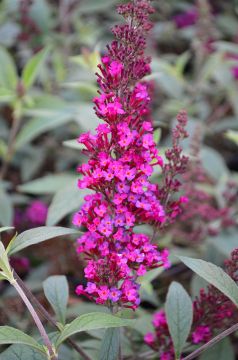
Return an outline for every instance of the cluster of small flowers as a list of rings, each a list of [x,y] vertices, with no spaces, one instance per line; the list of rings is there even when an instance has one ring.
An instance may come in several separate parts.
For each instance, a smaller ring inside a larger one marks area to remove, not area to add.
[[[173,17],[173,20],[177,28],[180,29],[186,28],[191,26],[195,24],[198,20],[199,15],[198,12],[197,8],[194,7],[184,12],[178,14]]]
[[[206,343],[219,332],[223,331],[238,321],[238,312],[236,307],[229,299],[210,284],[206,290],[202,289],[200,291],[200,295],[193,301],[193,312],[194,310],[193,323],[191,333],[188,339],[188,343],[195,344]],[[154,351],[159,352],[161,360],[170,360],[174,359],[174,354],[172,340],[170,336],[167,322],[165,312],[162,310],[154,315],[152,323],[155,329],[155,333],[147,333],[144,338],[147,345],[151,347]],[[230,259],[225,262],[226,271],[236,283],[238,280],[237,272],[238,268],[238,249],[235,249],[232,253]]]
[[[228,182],[226,191],[224,193],[224,207],[219,207],[215,198],[212,194],[207,191],[205,186],[216,186],[215,180],[209,176],[203,166],[200,158],[201,140],[201,129],[197,127],[191,140],[190,151],[190,160],[188,164],[186,172],[182,176],[182,189],[185,197],[189,199],[188,203],[187,203],[182,206],[183,210],[177,218],[175,223],[171,229],[172,237],[177,241],[181,239],[184,243],[191,244],[191,241],[197,244],[202,242],[209,236],[217,236],[221,230],[235,225],[236,206],[238,195],[238,187],[236,183]]]
[[[101,304],[122,306],[136,308],[139,304],[139,286],[136,280],[138,276],[144,275],[147,270],[160,266],[169,267],[168,250],[159,252],[156,245],[152,244],[148,236],[133,231],[134,226],[146,223],[160,228],[169,218],[176,215],[166,214],[162,201],[170,194],[161,191],[158,185],[151,183],[150,178],[156,165],[164,168],[162,159],[159,155],[153,137],[153,128],[148,118],[150,113],[149,107],[150,97],[147,83],[141,79],[150,72],[149,59],[144,54],[146,42],[145,35],[151,27],[149,16],[153,11],[149,0],[137,0],[119,7],[118,11],[126,20],[127,24],[114,26],[113,32],[116,38],[108,48],[108,53],[102,58],[102,62],[99,66],[98,83],[100,87],[99,96],[94,99],[96,115],[106,123],[98,125],[95,136],[89,132],[80,136],[78,141],[85,146],[84,152],[89,158],[89,162],[78,167],[78,172],[84,176],[77,182],[80,189],[87,188],[95,192],[85,197],[85,202],[80,211],[73,216],[73,225],[86,227],[87,231],[78,241],[77,248],[78,253],[84,253],[87,264],[85,271],[85,277],[89,280],[85,289],[81,284],[75,289],[78,295],[83,294]],[[179,125],[176,131],[183,132],[187,116],[183,113],[179,117]],[[181,199],[175,203],[169,202],[171,207],[179,207]],[[180,148],[176,147],[177,161],[180,154]]]
[[[43,201],[39,200],[35,200],[30,203],[30,204],[25,210],[17,209],[15,210],[14,219],[14,225],[18,231],[21,231],[34,227],[45,225],[46,220],[48,211],[48,207],[47,206]]]
[[[163,205],[165,209],[166,216],[166,220],[163,225],[167,225],[173,223],[177,216],[181,213],[183,205],[188,203],[188,196],[180,196],[177,201],[174,200],[175,196],[173,196],[181,190],[181,181],[179,180],[179,176],[183,175],[187,169],[188,163],[189,158],[183,154],[183,150],[181,144],[182,140],[188,137],[188,134],[185,128],[187,124],[187,113],[183,110],[177,115],[177,123],[175,127],[172,132],[172,147],[168,149],[165,153],[166,161],[162,167],[162,184],[159,190],[160,196],[160,200]]]

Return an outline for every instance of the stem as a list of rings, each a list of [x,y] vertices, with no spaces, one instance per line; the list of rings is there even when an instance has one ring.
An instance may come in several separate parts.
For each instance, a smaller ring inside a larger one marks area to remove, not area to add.
[[[12,283],[12,284],[18,293],[28,309],[32,316],[36,325],[47,348],[49,353],[50,358],[48,359],[54,360],[58,360],[58,357],[55,353],[53,349],[53,347],[47,333],[46,332],[38,315],[34,309],[32,305],[28,299],[26,295],[18,283],[16,281]]]
[[[14,115],[12,129],[11,127],[8,143],[7,148],[7,152],[5,157],[3,161],[2,168],[0,174],[0,180],[2,180],[5,176],[7,172],[9,164],[14,153],[14,151],[15,139],[18,132],[20,126],[21,118],[15,114],[13,113]]]
[[[20,285],[22,289],[23,289],[27,296],[33,304],[37,307],[38,311],[41,315],[43,317],[53,326],[58,330],[60,331],[60,329],[57,324],[53,317],[50,315],[40,303],[31,291],[25,284],[18,275],[15,271],[13,271],[14,277]],[[67,338],[66,342],[71,346],[80,354],[83,359],[84,360],[91,360],[91,358],[72,340]]]
[[[218,335],[202,346],[193,352],[189,355],[182,359],[185,360],[191,360],[195,358],[202,353],[220,341],[224,338],[236,331],[238,330],[238,323],[236,323],[236,324],[232,326]]]

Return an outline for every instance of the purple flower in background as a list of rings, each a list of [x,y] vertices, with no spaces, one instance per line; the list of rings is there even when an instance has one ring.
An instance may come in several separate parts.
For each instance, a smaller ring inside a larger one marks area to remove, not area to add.
[[[44,225],[46,221],[48,209],[47,205],[43,202],[39,200],[35,200],[37,201],[33,201],[26,210],[26,217],[29,221],[35,225]]]
[[[29,259],[25,257],[13,256],[12,258],[11,256],[10,263],[11,265],[17,273],[21,274],[19,275],[26,274],[30,269],[30,264]]]
[[[193,25],[197,22],[198,18],[198,13],[197,9],[193,8],[192,9],[174,16],[173,19],[174,22],[177,28],[185,28]]]
[[[238,65],[233,67],[231,68],[233,69],[231,69],[233,77],[237,80],[238,80]]]

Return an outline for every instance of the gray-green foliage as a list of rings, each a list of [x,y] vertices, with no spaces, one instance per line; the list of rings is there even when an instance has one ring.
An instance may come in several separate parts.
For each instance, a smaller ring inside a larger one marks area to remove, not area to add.
[[[63,324],[65,324],[66,312],[69,294],[69,289],[67,280],[65,276],[51,276],[46,279],[43,283],[43,287],[45,295],[47,299],[51,305],[57,317],[57,320]]]
[[[193,318],[193,307],[191,299],[183,287],[178,282],[173,282],[170,286],[167,296],[165,306],[166,317],[168,324],[170,334],[172,338],[176,359],[180,359],[180,356],[190,332],[191,327]]]

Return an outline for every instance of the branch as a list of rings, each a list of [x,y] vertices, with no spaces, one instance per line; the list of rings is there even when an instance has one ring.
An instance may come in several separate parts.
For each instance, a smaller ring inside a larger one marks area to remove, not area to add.
[[[21,287],[24,291],[31,302],[34,303],[38,310],[38,313],[48,321],[49,323],[60,331],[60,329],[57,324],[57,323],[54,319],[45,309],[40,303],[30,290],[21,279],[15,271],[13,271],[14,276]],[[82,356],[83,360],[91,360],[91,358],[72,340],[67,338],[66,342],[70,345]]]
[[[185,360],[191,360],[195,358],[202,353],[220,341],[224,338],[236,331],[238,330],[238,323],[236,323],[236,324],[224,331],[196,350],[189,355],[182,359]]]

